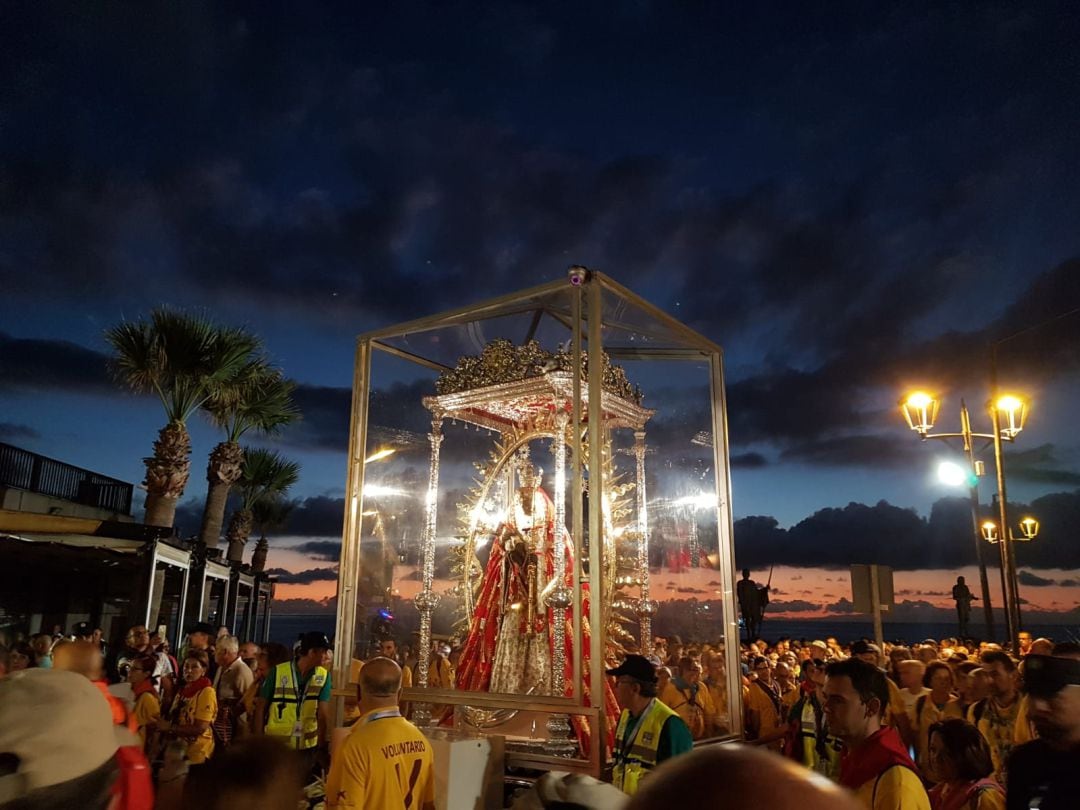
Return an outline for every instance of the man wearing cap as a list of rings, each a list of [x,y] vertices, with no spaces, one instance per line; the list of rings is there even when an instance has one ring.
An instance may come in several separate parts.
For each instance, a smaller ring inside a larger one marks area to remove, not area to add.
[[[301,637],[298,658],[278,665],[266,675],[255,703],[255,733],[276,737],[297,750],[312,753],[325,753],[329,737],[329,702],[331,695],[331,675],[321,664],[324,652],[332,647],[328,638],[321,632],[308,632]]]
[[[657,698],[657,677],[654,665],[641,655],[628,655],[619,667],[608,670],[606,674],[615,678],[615,694],[622,711],[616,732],[614,757],[613,784],[624,792],[631,795],[637,792],[641,780],[661,762],[692,750],[693,742],[690,730],[679,716]]]
[[[0,807],[9,803],[22,807],[77,807],[103,810],[112,804],[114,788],[119,772],[115,757],[120,741],[107,704],[90,681],[76,673],[50,669],[29,669],[0,681],[0,757],[7,763],[0,771]]]
[[[0,683],[0,807],[39,808],[123,808],[127,810],[151,810],[155,805],[150,769],[138,737],[124,725],[119,723],[95,684],[78,672],[57,668],[28,670],[11,676]],[[100,671],[100,648],[90,640],[66,644],[88,649],[98,659],[96,665]]]
[[[1008,810],[1037,807],[1041,810],[1057,810],[1077,807],[1078,790],[1077,773],[1080,762],[1080,646],[1069,643],[1056,645],[1053,656],[1029,655],[1024,662],[1024,688],[1028,695],[1030,718],[1038,733],[1038,738],[1017,747],[1008,759],[1007,802]]]

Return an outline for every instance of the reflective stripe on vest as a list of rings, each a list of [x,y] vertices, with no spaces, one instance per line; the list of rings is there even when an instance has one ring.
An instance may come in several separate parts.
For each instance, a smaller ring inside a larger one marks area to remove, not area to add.
[[[267,707],[268,717],[265,730],[266,734],[288,740],[292,748],[303,749],[316,747],[318,743],[318,699],[328,676],[327,670],[318,665],[308,680],[302,699],[298,693],[298,674],[290,661],[276,666],[273,671],[274,693]]]
[[[616,732],[616,748],[614,755],[613,784],[625,793],[632,795],[636,792],[644,775],[657,765],[658,750],[660,737],[663,726],[669,717],[678,717],[677,713],[659,700],[654,698],[639,722],[634,738],[625,742],[625,737],[630,720],[630,712],[623,710]]]

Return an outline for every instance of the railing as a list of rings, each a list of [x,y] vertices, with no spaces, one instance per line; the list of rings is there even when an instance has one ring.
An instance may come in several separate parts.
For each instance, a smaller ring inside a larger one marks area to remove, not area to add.
[[[122,514],[130,514],[134,485],[86,470],[0,442],[0,486],[8,486]]]

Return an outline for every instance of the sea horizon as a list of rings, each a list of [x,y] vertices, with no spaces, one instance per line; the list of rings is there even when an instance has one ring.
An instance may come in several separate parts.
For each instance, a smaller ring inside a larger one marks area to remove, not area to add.
[[[872,620],[859,618],[775,619],[765,618],[760,636],[771,644],[782,638],[813,640],[834,637],[843,644],[863,638],[873,639],[874,635]],[[320,630],[333,639],[335,634],[336,613],[284,613],[271,616],[270,640],[291,646],[301,633]],[[955,622],[884,621],[883,626],[883,637],[885,641],[911,644],[924,640],[957,637],[957,626]],[[1055,641],[1080,640],[1080,624],[1032,624],[1023,627],[1035,637],[1046,637]],[[985,635],[982,623],[972,621],[969,626],[969,638],[983,639]],[[1004,634],[1003,626],[998,626],[996,636],[1000,642]],[[704,637],[700,639],[683,638],[683,642],[711,640]],[[411,631],[401,629],[401,638],[411,635]]]

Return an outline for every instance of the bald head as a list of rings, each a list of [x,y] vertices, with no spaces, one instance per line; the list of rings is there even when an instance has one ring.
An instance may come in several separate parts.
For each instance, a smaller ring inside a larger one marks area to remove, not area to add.
[[[740,745],[701,747],[690,753],[664,762],[646,779],[624,810],[670,810],[672,797],[678,796],[680,805],[705,807],[713,806],[716,800],[716,785],[723,784],[725,793],[725,803],[733,807],[746,806],[768,807],[772,810],[859,810],[860,805],[840,787],[821,776],[789,760],[758,748]]]
[[[366,663],[361,670],[359,686],[361,693],[361,699],[368,698],[379,699],[396,698],[401,687],[402,671],[399,665],[393,660],[383,657],[376,657]]]
[[[99,646],[93,642],[78,640],[58,643],[53,649],[53,668],[78,673],[93,681],[101,680],[103,676],[103,661]]]

